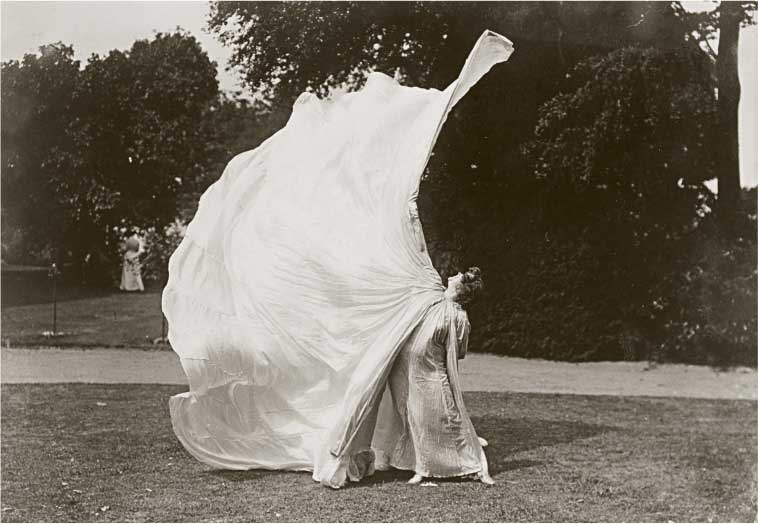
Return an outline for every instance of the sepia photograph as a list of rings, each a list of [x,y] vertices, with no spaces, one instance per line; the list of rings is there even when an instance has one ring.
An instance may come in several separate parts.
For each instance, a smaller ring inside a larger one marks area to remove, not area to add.
[[[0,0],[0,522],[757,522],[758,502],[758,1],[14,1]]]

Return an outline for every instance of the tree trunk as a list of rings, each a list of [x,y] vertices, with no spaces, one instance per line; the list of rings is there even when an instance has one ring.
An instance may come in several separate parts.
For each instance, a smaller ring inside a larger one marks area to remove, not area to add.
[[[738,52],[739,34],[742,11],[740,2],[722,1],[720,5],[719,22],[720,33],[716,68],[718,83],[718,98],[717,105],[719,132],[718,155],[719,160],[718,173],[718,211],[722,224],[730,224],[737,211],[740,188],[738,130],[738,110],[741,90],[738,74]]]

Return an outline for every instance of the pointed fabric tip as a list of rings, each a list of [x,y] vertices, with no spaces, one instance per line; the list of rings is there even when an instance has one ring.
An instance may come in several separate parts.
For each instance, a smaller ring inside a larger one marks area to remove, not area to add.
[[[448,89],[453,88],[449,107],[453,107],[494,65],[507,61],[510,57],[514,50],[513,43],[505,37],[490,30],[486,30],[481,35],[468,57],[458,78]]]

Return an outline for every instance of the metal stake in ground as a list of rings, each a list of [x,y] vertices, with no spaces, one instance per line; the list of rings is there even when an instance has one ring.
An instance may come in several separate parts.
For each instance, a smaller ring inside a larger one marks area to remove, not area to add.
[[[52,289],[53,311],[53,321],[52,336],[55,336],[57,333],[57,277],[60,273],[55,262],[53,262],[49,271],[48,275],[52,280]]]
[[[162,310],[162,305],[161,308],[161,317],[162,321],[161,326],[161,336],[153,340],[153,345],[160,344],[168,344],[167,333],[167,320]],[[165,278],[163,288],[165,289],[167,282]]]

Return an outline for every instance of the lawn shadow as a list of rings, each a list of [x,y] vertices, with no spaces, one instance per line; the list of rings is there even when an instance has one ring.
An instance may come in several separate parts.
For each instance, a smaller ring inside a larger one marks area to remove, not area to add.
[[[542,464],[542,462],[531,460],[511,460],[500,463],[494,468],[490,467],[490,473],[494,475],[501,472],[505,472],[537,466]]]
[[[385,471],[376,471],[373,475],[364,478],[359,482],[350,482],[343,487],[345,488],[356,488],[379,484],[401,482],[406,482],[413,476],[413,472],[399,469],[392,468]]]
[[[34,271],[22,272],[7,270],[3,270],[1,276],[3,284],[3,292],[0,298],[0,306],[4,308],[48,304],[52,304],[52,282],[46,271]],[[56,302],[61,303],[80,300],[101,298],[122,293],[118,288],[117,281],[109,285],[101,284],[93,284],[85,285],[75,282],[61,280],[56,283]],[[152,281],[147,281],[145,285],[145,293],[153,293],[161,290],[162,286]]]
[[[52,304],[52,285],[50,281],[36,282],[30,285],[26,281],[8,278],[3,273],[3,291],[1,303],[2,308],[48,304]],[[87,287],[59,284],[56,289],[56,302],[61,303],[77,300],[100,298],[120,292],[116,287],[95,286]]]
[[[561,420],[549,420],[538,418],[509,418],[485,415],[480,417],[472,417],[472,421],[479,435],[487,439],[489,443],[489,448],[497,449],[499,453],[508,455],[541,447],[568,443],[578,439],[588,438],[611,431],[618,431],[616,427],[605,425],[584,423],[579,421]]]
[[[488,440],[489,445],[486,449],[491,474],[539,465],[539,462],[528,460],[505,460],[517,453],[541,447],[549,447],[569,443],[576,440],[588,438],[619,429],[611,426],[564,420],[548,420],[537,418],[509,418],[485,415],[480,417],[472,417],[472,421],[476,429],[477,433]]]
[[[517,453],[541,447],[547,447],[569,443],[576,440],[587,438],[618,429],[612,426],[585,423],[576,421],[556,420],[548,420],[536,418],[509,418],[493,416],[471,417],[478,434],[487,438],[489,444],[486,450],[491,475],[496,475],[500,473],[541,465],[541,462],[527,459],[506,460],[511,456]],[[290,475],[294,472],[254,469],[243,471],[219,470],[210,471],[203,474],[222,478],[231,482],[245,482],[265,477]],[[348,482],[343,489],[355,488],[384,483],[405,482],[411,478],[412,472],[393,468],[387,471],[378,471],[356,483]],[[449,479],[430,479],[436,482],[460,482],[459,478],[454,477]]]
[[[311,472],[300,472],[277,470],[255,469],[241,471],[235,470],[213,470],[207,471],[201,474],[203,476],[220,478],[226,481],[233,482],[247,482],[265,478],[277,478],[294,475],[306,477],[315,485],[319,484],[311,479]],[[377,471],[372,475],[363,479],[359,483],[349,482],[343,488],[350,488],[382,483],[399,481],[404,482],[410,479],[413,473],[409,471],[399,470],[394,468],[386,471]]]
[[[247,470],[212,470],[202,473],[201,476],[219,477],[225,481],[234,482],[247,482],[266,477],[270,477],[290,475],[297,472],[278,470],[256,469],[251,469]]]

